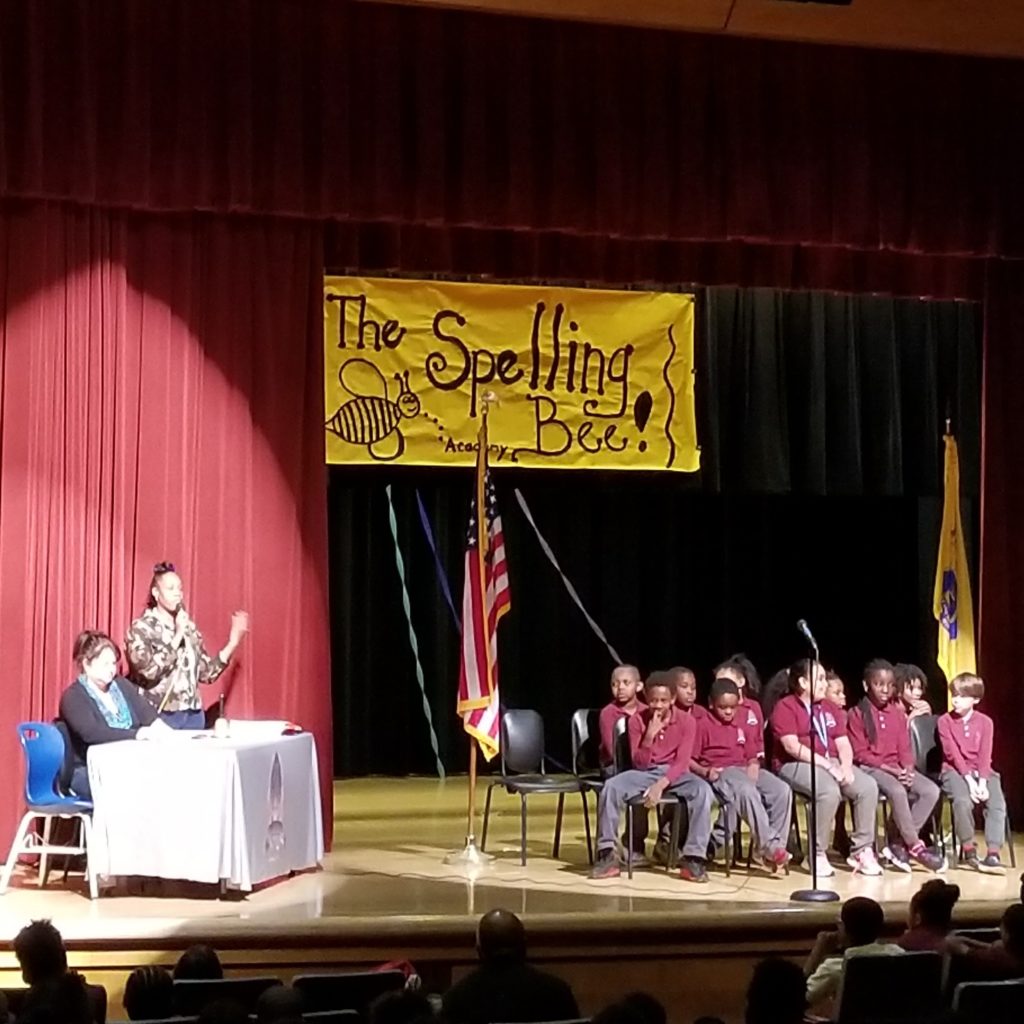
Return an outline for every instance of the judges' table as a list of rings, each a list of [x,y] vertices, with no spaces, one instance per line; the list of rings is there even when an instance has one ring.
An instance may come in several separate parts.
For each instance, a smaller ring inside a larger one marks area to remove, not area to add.
[[[93,746],[88,750],[88,768],[94,803],[90,864],[102,876],[135,875],[221,884],[245,890],[267,880],[317,865],[323,858],[323,831],[315,743],[310,733],[283,736],[277,723],[233,722],[231,739],[216,738],[210,733],[180,733],[163,740],[117,742]]]

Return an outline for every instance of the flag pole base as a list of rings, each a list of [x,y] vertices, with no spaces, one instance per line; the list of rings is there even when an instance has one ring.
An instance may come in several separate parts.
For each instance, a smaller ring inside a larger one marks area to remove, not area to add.
[[[451,852],[445,856],[444,861],[446,865],[478,870],[486,869],[490,867],[495,858],[491,855],[485,853],[477,847],[474,835],[468,835],[463,849]]]

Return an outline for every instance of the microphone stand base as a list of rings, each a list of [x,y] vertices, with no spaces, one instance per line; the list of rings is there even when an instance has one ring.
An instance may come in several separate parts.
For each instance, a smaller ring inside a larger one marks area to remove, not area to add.
[[[811,889],[803,889],[795,891],[789,897],[791,901],[799,902],[818,903],[835,902],[840,900],[839,894],[835,891],[813,888]]]

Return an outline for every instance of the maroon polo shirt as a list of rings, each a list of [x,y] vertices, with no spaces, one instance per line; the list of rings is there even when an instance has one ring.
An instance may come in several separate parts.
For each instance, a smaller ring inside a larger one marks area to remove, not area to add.
[[[856,764],[876,768],[887,766],[896,766],[906,769],[913,769],[914,763],[906,716],[900,707],[890,704],[881,710],[869,702],[863,702],[852,709],[848,716],[847,729]],[[875,737],[873,742],[869,739],[865,715],[870,715],[874,725]],[[862,703],[867,703],[867,711],[863,709]]]
[[[634,768],[644,770],[661,765],[667,765],[666,777],[670,783],[677,781],[689,768],[696,731],[696,722],[693,715],[685,713],[673,705],[670,719],[649,746],[643,743],[647,728],[652,716],[651,708],[645,708],[631,717],[628,726],[628,730]]]
[[[773,745],[773,765],[776,770],[784,764],[793,760],[784,750],[780,741],[784,735],[795,735],[801,744],[810,748],[812,731],[814,735],[813,750],[818,754],[833,758],[838,757],[836,739],[847,735],[845,714],[831,701],[824,699],[810,707],[816,724],[812,729],[808,706],[794,693],[779,700],[772,711],[771,720],[772,733],[776,741]]]
[[[992,718],[974,709],[969,716],[959,717],[950,712],[939,717],[937,730],[943,753],[942,771],[954,770],[964,776],[977,771],[980,777],[987,778],[992,775],[992,756],[994,727]]]
[[[698,721],[692,759],[704,768],[746,767],[750,761],[756,760],[758,756],[757,744],[752,741],[751,729],[746,725],[745,717],[738,714],[732,723],[724,723],[711,711]]]

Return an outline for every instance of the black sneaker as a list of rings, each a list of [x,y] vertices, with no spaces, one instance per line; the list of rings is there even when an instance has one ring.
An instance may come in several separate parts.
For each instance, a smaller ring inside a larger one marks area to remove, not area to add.
[[[909,855],[905,845],[894,843],[889,846],[884,848],[882,852],[882,856],[885,861],[895,869],[908,873],[912,871]]]
[[[617,857],[610,851],[600,854],[595,864],[590,868],[590,879],[608,879],[620,877],[621,872]]]
[[[999,854],[995,852],[991,852],[979,862],[978,869],[983,873],[998,875],[1005,875],[1005,870],[1000,859]]]
[[[704,863],[700,860],[696,858],[686,858],[679,871],[680,878],[687,881],[698,883],[707,883],[708,879]]]
[[[933,872],[940,872],[945,871],[946,867],[945,859],[941,854],[934,850],[925,847],[919,851],[911,854],[911,857],[924,867]]]
[[[974,848],[969,848],[962,851],[961,860],[962,866],[971,870],[980,871],[981,867],[977,852]]]

